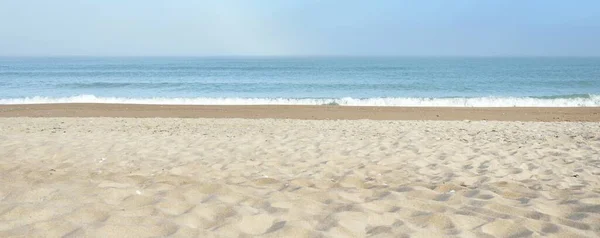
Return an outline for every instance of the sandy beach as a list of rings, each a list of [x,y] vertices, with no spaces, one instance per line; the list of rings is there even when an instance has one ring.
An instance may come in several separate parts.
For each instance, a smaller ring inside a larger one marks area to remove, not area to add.
[[[600,23],[600,1],[460,1],[337,1],[60,1],[0,1],[0,238],[59,237],[63,238],[252,237],[393,237],[406,238],[473,237],[479,238],[600,237]]]
[[[309,106],[287,105],[245,105],[241,106],[229,105],[156,105],[130,104],[108,104],[66,103],[64,104],[40,104],[0,105],[0,117],[122,117],[145,118],[233,118],[260,119],[268,118],[279,119],[332,120],[355,120],[359,119],[380,120],[488,120],[497,121],[543,121],[547,122],[572,121],[587,121],[600,122],[600,107],[486,107],[386,107],[364,106]]]
[[[528,236],[595,237],[600,235],[600,122],[407,121],[169,118],[44,118],[10,117],[0,119],[0,237],[7,237],[195,237],[231,237],[260,235],[266,237],[426,237],[449,236],[472,237],[524,237]],[[3,105],[3,117],[9,113]]]

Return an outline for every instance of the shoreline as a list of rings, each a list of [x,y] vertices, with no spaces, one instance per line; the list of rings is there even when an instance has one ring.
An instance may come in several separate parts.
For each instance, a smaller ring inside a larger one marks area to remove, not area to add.
[[[0,117],[111,117],[134,118],[210,118],[281,119],[322,120],[358,120],[362,119],[377,120],[436,120],[449,121],[462,120],[517,121],[530,121],[551,122],[570,121],[593,122],[600,122],[600,107],[389,107],[367,106],[324,106],[276,105],[158,105],[132,104],[71,103],[63,104],[28,104],[0,105]]]

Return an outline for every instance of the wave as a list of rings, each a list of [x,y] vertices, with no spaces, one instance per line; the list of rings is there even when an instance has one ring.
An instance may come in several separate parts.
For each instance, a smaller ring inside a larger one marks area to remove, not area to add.
[[[476,97],[470,98],[462,97],[440,98],[404,98],[400,97],[388,98],[352,98],[348,97],[344,98],[208,98],[204,97],[192,98],[169,98],[165,97],[143,98],[108,97],[99,97],[92,95],[82,95],[67,97],[43,97],[39,96],[33,97],[0,99],[0,104],[43,104],[66,103],[99,103],[122,104],[150,104],[173,105],[328,105],[351,106],[396,106],[419,107],[600,107],[600,95],[584,94],[582,95],[571,95],[544,97]]]

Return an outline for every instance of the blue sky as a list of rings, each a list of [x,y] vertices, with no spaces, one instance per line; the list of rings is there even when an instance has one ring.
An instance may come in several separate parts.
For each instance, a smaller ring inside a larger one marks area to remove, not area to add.
[[[404,56],[600,56],[600,0],[561,1],[547,0],[511,1],[464,0],[394,1],[377,0],[373,1],[345,1],[307,0],[303,1],[249,0],[221,0],[217,1],[181,0],[176,1],[158,0],[98,0],[0,0],[0,55],[8,56],[31,55],[45,56],[68,55],[113,56],[205,56],[238,55],[377,55]]]

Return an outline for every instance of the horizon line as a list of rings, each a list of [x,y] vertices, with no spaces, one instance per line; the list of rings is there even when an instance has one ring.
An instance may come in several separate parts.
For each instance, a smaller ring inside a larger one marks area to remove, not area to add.
[[[312,55],[242,55],[162,55],[74,55],[65,54],[63,55],[0,55],[0,58],[153,58],[151,57],[158,58],[600,58],[600,55],[375,55],[348,55],[334,54]]]

